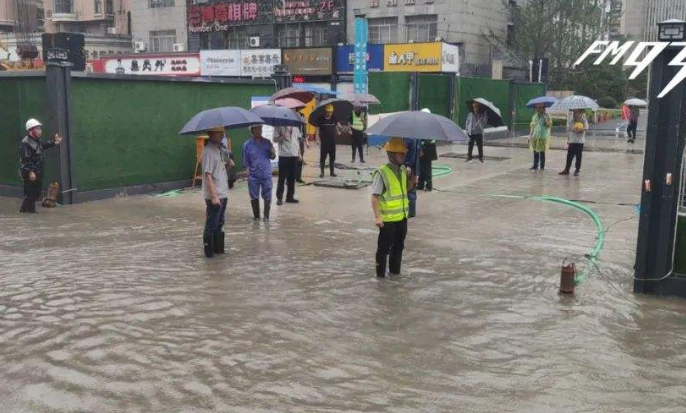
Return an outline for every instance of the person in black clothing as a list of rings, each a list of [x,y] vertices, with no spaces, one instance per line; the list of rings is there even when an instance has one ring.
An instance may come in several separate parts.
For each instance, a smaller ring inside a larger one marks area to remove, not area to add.
[[[336,145],[336,137],[340,132],[340,125],[333,113],[335,108],[330,104],[325,107],[325,114],[320,117],[318,121],[318,129],[320,140],[321,149],[320,156],[320,169],[321,171],[320,178],[324,178],[325,162],[328,155],[329,161],[330,177],[336,177],[335,171]]]
[[[42,179],[44,167],[43,151],[60,144],[63,138],[57,133],[54,137],[54,142],[45,142],[41,141],[42,131],[42,127],[41,123],[34,119],[29,119],[26,123],[27,136],[21,141],[20,152],[20,174],[23,181],[23,188],[24,196],[22,204],[20,208],[20,213],[36,213],[35,203],[41,195],[42,187]]]
[[[431,140],[422,140],[420,143],[420,150],[419,155],[420,159],[419,166],[420,164],[419,179],[417,189],[420,190],[432,191],[432,162],[438,159],[435,141]]]

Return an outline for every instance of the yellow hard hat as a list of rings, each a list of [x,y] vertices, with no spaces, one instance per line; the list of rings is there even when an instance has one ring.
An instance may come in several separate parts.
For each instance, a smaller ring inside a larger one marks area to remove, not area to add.
[[[208,130],[208,132],[224,132],[225,130],[225,128],[221,126],[217,126],[219,127],[215,127]]]
[[[334,106],[331,104],[327,104],[324,109],[325,109],[325,112],[334,112]]]
[[[404,142],[401,138],[395,137],[388,140],[384,146],[384,149],[388,152],[397,153],[401,153],[405,154],[408,150]]]

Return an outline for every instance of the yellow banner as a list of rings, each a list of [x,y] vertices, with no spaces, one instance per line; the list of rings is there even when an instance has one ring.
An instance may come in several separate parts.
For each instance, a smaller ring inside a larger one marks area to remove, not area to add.
[[[388,44],[384,46],[384,71],[391,72],[441,72],[442,52],[442,43],[437,42],[433,43]]]

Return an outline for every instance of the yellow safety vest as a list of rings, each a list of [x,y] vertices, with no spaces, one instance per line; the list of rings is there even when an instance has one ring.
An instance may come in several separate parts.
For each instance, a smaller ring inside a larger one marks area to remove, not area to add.
[[[354,111],[352,113],[352,129],[359,131],[365,130],[364,129],[364,112],[361,113],[358,117]]]
[[[397,176],[393,171],[391,167],[387,164],[378,169],[376,173],[379,173],[383,181],[385,189],[379,198],[380,204],[380,211],[383,222],[398,222],[409,217],[409,201],[407,191],[407,174],[401,166],[401,179],[399,180]]]

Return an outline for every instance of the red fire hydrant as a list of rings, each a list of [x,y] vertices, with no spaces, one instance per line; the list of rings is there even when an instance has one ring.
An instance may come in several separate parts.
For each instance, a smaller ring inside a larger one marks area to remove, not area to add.
[[[561,272],[560,289],[560,294],[574,294],[574,281],[576,273],[575,264],[573,263],[567,264],[563,263]]]

